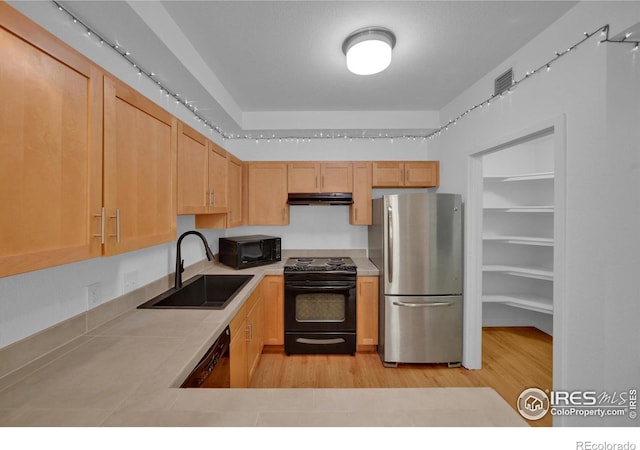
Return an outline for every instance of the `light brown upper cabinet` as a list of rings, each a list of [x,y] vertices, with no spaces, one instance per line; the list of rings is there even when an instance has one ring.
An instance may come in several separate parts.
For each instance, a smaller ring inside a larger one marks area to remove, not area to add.
[[[100,220],[102,192],[102,73],[99,68],[6,4],[0,2],[0,96],[2,104],[0,108],[0,277],[16,274],[95,257],[101,255]]]
[[[288,164],[288,192],[295,193],[337,192],[352,192],[353,189],[352,166],[351,162],[311,162],[295,161]]]
[[[371,208],[372,190],[372,162],[361,161],[363,162],[353,162],[353,203],[350,208],[350,224],[355,225],[368,225],[372,224],[372,212]]]
[[[227,221],[227,228],[235,227],[243,225],[244,221],[243,212],[243,163],[237,158],[230,154],[228,154],[227,169],[228,208]]]
[[[217,228],[219,229],[237,227],[243,225],[245,216],[243,202],[244,185],[243,182],[244,175],[243,163],[231,154],[226,152],[226,168],[224,176],[226,183],[224,190],[226,194],[224,201],[227,206],[223,210],[219,207],[213,208],[211,207],[207,209],[212,213],[196,214],[195,221],[196,228]],[[222,198],[217,195],[218,200],[222,203]],[[224,192],[219,187],[217,192]],[[207,198],[210,199],[210,194],[207,194]],[[219,211],[225,211],[223,214]]]
[[[287,162],[249,162],[248,167],[248,225],[285,225],[289,223],[289,208],[287,202],[288,195],[287,188]]]
[[[210,214],[227,212],[227,152],[184,123],[178,122],[178,187],[177,192],[178,200],[178,214]]]
[[[439,161],[377,161],[373,163],[372,182],[374,188],[381,187],[437,187],[439,184]]]
[[[223,148],[208,140],[208,165],[209,179],[207,196],[210,213],[225,213],[228,211],[227,206],[228,201],[227,196],[227,153]]]
[[[184,123],[178,121],[177,180],[177,202],[178,214],[192,214],[207,213],[209,206],[209,196],[208,142],[205,137]]]
[[[176,240],[176,172],[177,120],[163,109],[120,81],[104,77],[104,192],[105,254],[115,254]]]

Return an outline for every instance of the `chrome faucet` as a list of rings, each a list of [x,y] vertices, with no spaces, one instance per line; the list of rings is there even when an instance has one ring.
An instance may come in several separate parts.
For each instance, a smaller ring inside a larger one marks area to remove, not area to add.
[[[184,272],[184,261],[181,257],[181,243],[184,237],[191,234],[199,236],[203,243],[205,250],[206,255],[208,260],[210,261],[214,260],[214,256],[204,236],[199,232],[192,230],[183,233],[178,239],[177,242],[176,263],[174,288],[178,289],[182,287],[182,272]]]

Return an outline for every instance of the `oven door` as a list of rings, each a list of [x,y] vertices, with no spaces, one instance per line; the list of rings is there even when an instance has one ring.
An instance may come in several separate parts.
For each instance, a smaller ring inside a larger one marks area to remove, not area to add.
[[[285,282],[285,331],[325,332],[334,331],[356,331],[356,283],[351,281],[299,281],[297,282]]]

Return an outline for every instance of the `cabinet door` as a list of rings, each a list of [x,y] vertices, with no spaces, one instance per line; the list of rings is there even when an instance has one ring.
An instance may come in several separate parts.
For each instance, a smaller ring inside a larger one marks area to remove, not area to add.
[[[207,193],[209,209],[208,210],[209,213],[227,213],[227,155],[226,151],[211,141],[208,141],[209,149],[209,158],[208,162],[209,168],[208,185],[209,187]]]
[[[378,302],[379,298],[378,285],[378,277],[358,277],[357,284],[357,308],[356,312],[357,322],[357,345],[361,345],[370,346],[378,344]]]
[[[320,192],[343,192],[347,193],[353,191],[352,165],[351,162],[328,162],[320,164]]]
[[[405,174],[404,178],[405,186],[410,187],[435,187],[439,185],[439,161],[412,161],[410,162],[405,162]]]
[[[372,212],[371,208],[372,192],[372,164],[369,162],[354,162],[353,165],[353,203],[350,209],[350,223],[353,225],[370,225],[372,222]]]
[[[0,109],[0,277],[21,273],[98,256],[101,252],[100,217],[102,194],[102,74],[98,68],[3,2],[0,6],[0,96],[2,105]]]
[[[288,192],[295,193],[314,193],[319,191],[320,164],[316,162],[306,162],[299,161],[288,163]]]
[[[400,187],[404,186],[404,163],[396,161],[378,161],[373,162],[372,175],[372,181],[373,187]]]
[[[176,168],[177,122],[170,114],[123,83],[104,77],[104,205],[107,217],[105,253],[111,255],[176,240]]]
[[[287,167],[286,163],[274,162],[253,162],[249,164],[249,225],[286,225],[289,221],[289,209],[287,203]]]
[[[282,275],[276,276],[266,276],[262,282],[262,291],[264,307],[264,345],[284,345],[284,279]]]
[[[246,321],[242,321],[240,328],[234,337],[232,331],[232,337],[229,349],[230,349],[230,388],[248,388],[248,377],[247,356],[248,352],[247,337],[248,329],[247,331]]]
[[[249,328],[249,336],[247,357],[248,383],[250,383],[260,360],[263,348],[263,328],[264,316],[263,299],[260,297],[248,314],[247,321]]]
[[[178,122],[178,129],[177,166],[178,170],[177,181],[177,202],[178,214],[191,214],[206,213],[208,209],[208,201],[207,194],[209,181],[207,140],[204,136],[185,124]]]
[[[228,181],[227,185],[228,193],[228,208],[227,227],[235,227],[243,225],[242,202],[242,162],[238,159],[229,154],[228,156],[227,169],[227,173]]]

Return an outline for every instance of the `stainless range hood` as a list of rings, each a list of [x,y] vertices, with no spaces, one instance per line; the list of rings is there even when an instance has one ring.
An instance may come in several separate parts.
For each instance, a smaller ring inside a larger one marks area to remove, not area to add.
[[[288,205],[349,205],[353,204],[352,193],[288,193]]]

